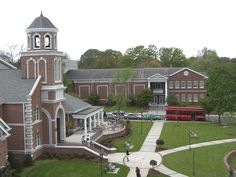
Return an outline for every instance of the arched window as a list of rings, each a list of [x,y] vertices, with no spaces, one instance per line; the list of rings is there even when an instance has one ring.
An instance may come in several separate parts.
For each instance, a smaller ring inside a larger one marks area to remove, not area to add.
[[[38,129],[35,134],[35,147],[39,146],[41,144],[40,137],[40,133]]]
[[[41,81],[43,82],[41,83],[47,83],[47,63],[45,59],[41,57],[37,62],[38,68],[38,75],[41,75],[42,77]]]
[[[44,41],[45,48],[51,48],[51,37],[48,33],[46,36],[45,34]]]
[[[35,35],[34,38],[34,47],[36,48],[40,48],[40,36],[39,35]]]
[[[27,60],[27,64],[26,62],[27,66],[27,78],[32,79],[32,78],[36,78],[36,62],[33,58],[29,58],[31,59]]]

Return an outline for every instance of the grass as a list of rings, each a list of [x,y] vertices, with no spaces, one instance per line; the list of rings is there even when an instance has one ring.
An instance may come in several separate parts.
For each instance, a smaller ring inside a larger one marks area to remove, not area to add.
[[[167,175],[160,173],[160,172],[153,169],[149,169],[149,171],[147,177],[169,177]]]
[[[141,113],[141,108],[132,106],[127,107],[126,105],[126,107],[122,107],[121,110],[122,110],[129,113]],[[105,106],[104,109],[105,112],[111,112],[118,109],[117,108],[116,106]]]
[[[230,163],[230,166],[231,164],[233,168],[236,169],[236,157],[235,157],[231,159],[229,163]],[[235,147],[235,149],[236,149],[236,148]]]
[[[20,176],[23,177],[74,177],[91,177],[100,176],[101,172],[101,170],[100,163],[92,162],[85,162],[78,160],[39,160],[37,161],[36,161],[35,165],[31,167],[25,168],[24,169]],[[105,169],[108,165],[108,164],[104,162],[102,167],[103,171],[103,177],[115,177],[113,176],[119,177],[123,177],[128,175],[129,169],[128,167],[116,164],[115,165],[120,169],[116,175],[112,174],[109,174],[105,173]]]
[[[227,176],[228,174],[227,168],[224,164],[223,160],[225,155],[236,147],[236,143],[227,143],[225,144],[217,145],[200,148],[194,149],[195,157],[195,177],[201,177],[205,176],[214,177],[218,177]],[[188,150],[184,151],[183,151],[164,156],[164,161],[163,159],[164,165],[165,165],[169,168],[181,173],[182,173],[188,176],[193,176],[193,151]]]
[[[189,133],[189,128],[197,133],[197,137],[195,137],[191,138],[191,144],[222,139],[235,138],[236,138],[236,133],[235,131],[236,127],[235,125],[230,127],[225,128],[216,123],[200,122],[178,122],[180,123],[172,122],[166,122],[164,125],[160,138],[160,139],[164,139],[165,143],[162,148],[173,148],[181,146],[188,145],[189,143],[189,136],[188,131]]]
[[[139,151],[147,135],[153,124],[153,122],[142,122],[142,135],[141,132],[141,122],[139,121],[130,121],[132,132],[131,136],[127,136],[117,139],[113,140],[113,146],[116,147],[119,152],[125,152],[126,150],[125,146],[125,142],[130,140],[133,147],[130,151]]]

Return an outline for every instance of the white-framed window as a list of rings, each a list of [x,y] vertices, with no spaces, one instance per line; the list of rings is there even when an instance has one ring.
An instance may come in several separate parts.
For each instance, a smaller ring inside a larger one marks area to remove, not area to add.
[[[205,97],[205,95],[204,94],[200,94],[199,97],[199,99],[204,99]]]
[[[193,96],[193,100],[194,102],[198,102],[198,94],[194,94]]]
[[[36,120],[40,120],[40,110],[37,106],[34,110],[35,121]]]
[[[177,94],[175,95],[178,102],[180,101],[180,96],[181,95]]]
[[[188,102],[192,102],[192,94],[188,94],[187,97]]]
[[[193,86],[193,88],[198,88],[198,81],[194,81]]]
[[[40,48],[41,41],[40,36],[39,34],[35,34],[33,37],[34,45],[35,50],[36,49]]]
[[[200,81],[199,84],[199,88],[204,88],[204,81]]]
[[[41,144],[40,137],[40,132],[37,130],[35,134],[35,147],[39,146]]]
[[[184,89],[186,88],[186,81],[181,81],[181,88]]]
[[[187,88],[190,89],[192,88],[192,81],[188,81],[187,84]]]
[[[173,89],[173,81],[169,81],[169,89]]]
[[[175,88],[178,89],[179,89],[179,81],[175,81]]]
[[[186,95],[185,94],[181,94],[181,101],[184,102],[186,101]]]

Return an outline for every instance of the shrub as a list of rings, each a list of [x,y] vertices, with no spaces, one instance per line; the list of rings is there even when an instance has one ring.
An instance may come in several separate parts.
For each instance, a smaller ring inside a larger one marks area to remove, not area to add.
[[[17,172],[21,172],[22,168],[22,165],[19,160],[16,159],[12,153],[9,153],[8,156],[8,161],[10,164],[11,168],[18,170],[17,171]]]
[[[158,163],[154,160],[151,160],[150,163],[150,165],[154,168],[157,164]]]
[[[170,94],[167,98],[167,104],[170,106],[175,106],[179,105],[178,101],[176,97],[177,96],[171,95]]]
[[[116,102],[115,99],[116,101],[115,96],[111,95],[110,95],[108,97],[108,104],[109,106],[113,106],[117,103]]]
[[[26,156],[25,154],[24,161],[24,166],[27,167],[28,167],[33,165],[33,160],[31,156],[32,155],[27,154]]]
[[[158,139],[157,141],[156,139],[156,143],[159,147],[160,146],[164,145],[164,140],[160,139]]]
[[[88,98],[89,103],[93,105],[97,105],[99,101],[100,98],[99,97],[97,93],[91,93]]]

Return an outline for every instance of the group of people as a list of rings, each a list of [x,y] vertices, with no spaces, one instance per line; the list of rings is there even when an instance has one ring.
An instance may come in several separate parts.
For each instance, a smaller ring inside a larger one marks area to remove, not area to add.
[[[137,166],[135,172],[136,172],[136,176],[138,177],[141,177],[140,170]],[[127,148],[126,153],[126,159],[128,163],[129,161],[129,150]]]

